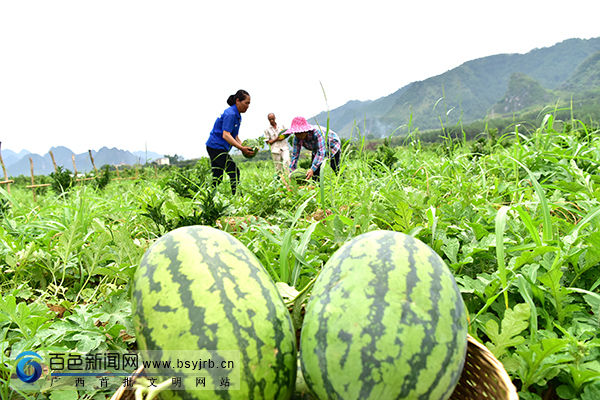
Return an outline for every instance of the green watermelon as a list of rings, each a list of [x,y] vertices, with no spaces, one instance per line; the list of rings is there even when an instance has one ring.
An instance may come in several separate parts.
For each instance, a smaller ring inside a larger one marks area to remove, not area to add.
[[[467,321],[464,303],[451,273],[441,258],[429,247],[417,239],[402,233],[387,231],[375,231],[358,236],[337,250],[325,265],[313,288],[302,326],[300,344],[300,358],[303,375],[307,385],[319,399],[436,399],[448,399],[461,375],[467,348]]]
[[[255,153],[251,156],[247,155],[243,153],[241,154],[246,158],[252,158],[257,155],[257,154],[264,143],[260,138],[257,139],[247,139],[242,142],[242,145],[246,147],[251,147],[254,152]]]
[[[306,177],[307,169],[301,168],[297,168],[297,169],[291,172],[290,175],[291,180],[296,181],[294,182],[301,183],[306,182]]]
[[[239,352],[239,382],[231,382],[233,390],[192,390],[187,392],[176,390],[169,392],[169,396],[196,399],[289,399],[294,390],[297,366],[296,337],[289,314],[273,282],[256,257],[240,242],[228,233],[206,226],[188,226],[169,232],[154,243],[144,255],[134,277],[133,292],[134,319],[138,345],[141,350],[234,350]],[[209,375],[206,379],[206,388],[218,388],[220,382],[211,382]]]

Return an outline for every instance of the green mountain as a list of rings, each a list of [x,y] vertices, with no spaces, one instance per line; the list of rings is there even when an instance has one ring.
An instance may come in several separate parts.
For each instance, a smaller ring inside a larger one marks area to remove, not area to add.
[[[498,115],[515,113],[531,106],[537,106],[550,104],[558,99],[560,96],[553,92],[544,88],[539,82],[528,76],[522,73],[513,73],[510,78],[508,85],[508,89],[503,99],[493,106],[488,114],[489,117],[492,118]]]
[[[458,124],[459,120],[464,123],[484,118],[491,111],[499,111],[503,100],[507,100],[516,93],[511,91],[510,85],[529,88],[527,101],[512,103],[525,106],[546,99],[546,90],[562,89],[561,85],[574,78],[579,66],[586,60],[600,51],[600,37],[591,39],[569,39],[549,47],[533,50],[525,54],[500,54],[469,61],[445,73],[424,80],[411,83],[389,95],[373,101],[352,101],[329,112],[330,127],[344,136],[356,135],[356,127],[363,135],[378,137],[406,134],[409,126],[423,130]],[[323,112],[310,120],[325,125],[328,112]]]
[[[600,50],[587,58],[584,62],[579,65],[573,74],[565,83],[560,86],[560,89],[569,92],[582,92],[594,89],[600,89]]]

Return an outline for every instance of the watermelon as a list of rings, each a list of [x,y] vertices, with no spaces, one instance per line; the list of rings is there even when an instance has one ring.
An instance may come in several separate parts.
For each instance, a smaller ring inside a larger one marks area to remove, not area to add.
[[[297,168],[297,169],[291,172],[290,175],[291,180],[292,180],[298,183],[301,183],[306,181],[306,177],[307,169],[301,168]]]
[[[290,136],[291,134],[292,133],[287,133],[287,129],[284,129],[279,132],[279,134],[278,139],[282,140]]]
[[[467,348],[467,320],[463,300],[451,273],[441,258],[429,247],[417,239],[402,233],[387,231],[374,231],[356,237],[336,251],[324,266],[314,285],[301,329],[300,358],[303,375],[310,390],[320,399],[448,399],[461,375]]]
[[[247,139],[242,142],[242,145],[246,147],[250,147],[254,153],[252,156],[242,153],[245,158],[252,158],[257,155],[263,143],[260,138],[256,139]]]
[[[134,277],[133,290],[134,321],[140,350],[227,350],[237,351],[239,355],[239,382],[231,382],[233,390],[172,390],[168,396],[196,399],[289,399],[294,390],[297,366],[296,338],[289,313],[272,280],[255,256],[240,242],[228,233],[206,226],[187,226],[169,232],[154,243],[144,255]],[[206,376],[206,388],[219,388],[219,379]]]

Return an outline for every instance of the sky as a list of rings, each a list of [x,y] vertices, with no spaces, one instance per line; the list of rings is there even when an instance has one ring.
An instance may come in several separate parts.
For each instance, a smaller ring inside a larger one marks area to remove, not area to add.
[[[288,127],[295,116],[311,117],[322,111],[335,109],[351,100],[373,100],[392,93],[410,83],[444,73],[470,60],[500,53],[524,53],[572,38],[600,37],[600,2],[589,0],[553,1],[456,1],[305,0],[301,1],[103,0],[36,0],[20,1],[0,0],[0,140],[2,149],[25,150],[43,155],[53,146],[67,146],[77,154],[107,146],[133,151],[144,150],[190,158],[206,156],[205,143],[216,118],[227,108],[226,98],[240,88],[251,94],[250,108],[242,117],[240,139],[260,137],[268,125],[267,114],[274,111],[278,122]]]

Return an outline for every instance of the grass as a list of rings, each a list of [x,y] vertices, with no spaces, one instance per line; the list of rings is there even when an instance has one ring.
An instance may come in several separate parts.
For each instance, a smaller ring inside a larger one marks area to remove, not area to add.
[[[527,135],[516,126],[501,137],[481,142],[454,140],[441,145],[422,142],[416,129],[403,146],[370,150],[362,137],[343,149],[341,172],[337,176],[326,166],[318,187],[294,185],[291,192],[280,182],[270,161],[242,162],[241,196],[231,197],[226,181],[209,198],[201,183],[206,170],[205,161],[180,169],[163,169],[157,179],[151,170],[136,181],[112,181],[103,189],[79,184],[61,195],[49,190],[34,203],[28,190],[13,185],[10,194],[0,188],[3,205],[0,220],[0,347],[5,361],[0,365],[0,394],[3,399],[20,398],[7,384],[15,363],[9,358],[24,349],[126,349],[135,347],[135,332],[131,326],[130,281],[144,251],[161,235],[175,226],[202,220],[228,231],[245,244],[259,259],[274,280],[287,283],[306,296],[323,265],[339,247],[353,237],[379,228],[412,234],[435,250],[453,271],[470,315],[469,333],[495,351],[525,399],[537,399],[557,393],[562,398],[592,399],[600,388],[600,297],[597,293],[600,286],[600,178],[600,132],[577,120],[559,121],[551,115]],[[98,392],[80,398],[104,398],[110,394]],[[86,336],[78,335],[85,323]]]

